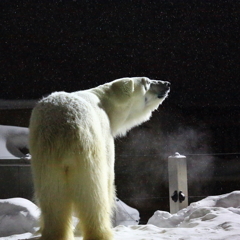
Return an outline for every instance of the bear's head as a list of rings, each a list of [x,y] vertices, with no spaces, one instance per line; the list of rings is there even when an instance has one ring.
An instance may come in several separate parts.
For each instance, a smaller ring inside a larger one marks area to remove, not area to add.
[[[170,83],[165,81],[157,80],[151,80],[146,77],[134,77],[132,78],[123,78],[115,80],[109,83],[105,84],[106,90],[104,95],[103,102],[104,108],[108,114],[114,134],[115,135],[124,135],[126,131],[130,129],[134,126],[138,125],[150,118],[151,114],[164,100],[167,97],[170,90]]]
[[[126,96],[133,97],[135,94],[138,98],[140,94],[145,96],[145,103],[149,103],[155,99],[161,102],[166,98],[170,90],[170,83],[166,81],[156,80],[150,80],[149,78],[145,77],[136,77],[132,78],[124,78],[118,79],[110,83],[111,93],[113,93],[117,95],[121,98],[121,97],[126,98]]]

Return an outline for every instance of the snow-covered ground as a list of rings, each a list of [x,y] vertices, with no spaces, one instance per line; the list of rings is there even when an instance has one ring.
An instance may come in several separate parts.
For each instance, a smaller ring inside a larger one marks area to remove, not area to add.
[[[133,225],[127,226],[126,222],[121,222],[125,225],[119,225],[114,228],[115,240],[158,240],[163,239],[186,240],[190,239],[197,240],[216,240],[240,240],[240,191],[235,191],[228,194],[208,197],[198,202],[192,204],[186,208],[181,210],[177,213],[172,215],[170,213],[157,210],[149,220],[147,225]],[[31,233],[36,229],[36,220],[39,214],[39,209],[32,203],[25,199],[13,198],[15,199],[3,200],[0,201],[0,233],[7,232],[12,236],[0,237],[0,240],[6,240],[29,239],[37,237]],[[14,231],[23,234],[12,235]],[[75,240],[82,240],[82,237],[76,237]]]

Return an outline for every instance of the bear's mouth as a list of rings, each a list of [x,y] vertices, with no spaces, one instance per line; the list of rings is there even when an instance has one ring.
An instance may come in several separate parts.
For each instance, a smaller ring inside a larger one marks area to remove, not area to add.
[[[157,98],[158,97],[160,99],[166,96],[166,93],[162,94],[158,94]]]
[[[167,82],[163,85],[164,84],[158,85],[157,89],[155,86],[155,89],[157,94],[157,98],[160,99],[167,97],[167,96],[170,91],[170,83]]]
[[[157,97],[160,99],[166,97],[169,91],[169,89],[166,91],[158,93]]]

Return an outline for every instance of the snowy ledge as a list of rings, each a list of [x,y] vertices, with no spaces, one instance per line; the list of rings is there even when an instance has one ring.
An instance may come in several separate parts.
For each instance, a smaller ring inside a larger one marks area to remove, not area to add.
[[[28,139],[29,129],[24,127],[19,127],[3,125],[0,125],[0,157],[1,163],[3,163],[2,161],[9,161],[13,163],[13,159],[18,159],[25,158],[27,157],[28,149]]]
[[[38,100],[8,100],[0,99],[0,110],[3,109],[26,109],[30,108],[30,109],[34,107],[36,105],[37,101]]]

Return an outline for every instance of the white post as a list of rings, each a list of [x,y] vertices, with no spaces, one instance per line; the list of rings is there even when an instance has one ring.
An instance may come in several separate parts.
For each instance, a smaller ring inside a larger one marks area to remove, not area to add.
[[[168,164],[169,186],[169,193],[170,209],[170,213],[173,214],[177,212],[181,209],[186,208],[188,205],[188,197],[187,176],[187,168],[186,157],[179,154],[180,153],[175,153],[175,155],[173,156],[169,156],[168,160]]]

